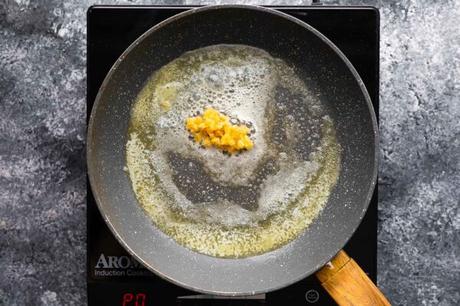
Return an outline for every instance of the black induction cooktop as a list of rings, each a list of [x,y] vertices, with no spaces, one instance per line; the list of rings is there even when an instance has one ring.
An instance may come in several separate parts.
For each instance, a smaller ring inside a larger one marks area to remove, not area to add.
[[[309,277],[281,290],[244,299],[222,299],[190,291],[169,283],[146,270],[127,253],[118,243],[102,219],[95,202],[88,183],[87,212],[87,266],[88,302],[89,306],[120,305],[126,306],[169,305],[301,305],[334,305],[333,301],[322,288],[314,276]],[[193,7],[137,6],[93,6],[87,12],[87,104],[88,118],[100,85],[111,67],[123,51],[139,36],[152,26],[169,17]],[[375,110],[379,109],[379,13],[374,7],[347,7],[307,6],[305,7],[272,7],[306,22],[321,32],[340,48],[352,63],[365,83],[373,102]],[[362,223],[345,248],[349,255],[357,261],[372,280],[376,282],[377,222],[377,189]]]

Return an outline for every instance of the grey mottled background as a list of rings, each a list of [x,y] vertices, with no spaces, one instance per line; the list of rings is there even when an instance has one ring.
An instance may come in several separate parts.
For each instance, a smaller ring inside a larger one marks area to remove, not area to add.
[[[86,303],[85,280],[85,199],[86,193],[84,151],[85,133],[85,15],[87,7],[95,1],[56,1],[0,0],[0,305],[81,305]],[[395,305],[460,305],[460,217],[459,213],[460,179],[460,1],[411,0],[371,1],[323,1],[327,4],[369,4],[381,7],[381,144],[379,232],[379,285]],[[137,4],[180,3],[167,1],[107,1],[97,3]],[[244,3],[270,3],[301,4],[303,0],[285,1],[249,1]],[[206,3],[220,3],[224,1],[213,0]]]

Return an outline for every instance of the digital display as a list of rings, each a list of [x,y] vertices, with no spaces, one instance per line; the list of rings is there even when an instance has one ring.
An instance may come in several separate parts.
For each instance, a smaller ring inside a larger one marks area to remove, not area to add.
[[[123,294],[121,304],[123,306],[147,306],[146,302],[147,296],[145,293],[137,293],[127,292]]]

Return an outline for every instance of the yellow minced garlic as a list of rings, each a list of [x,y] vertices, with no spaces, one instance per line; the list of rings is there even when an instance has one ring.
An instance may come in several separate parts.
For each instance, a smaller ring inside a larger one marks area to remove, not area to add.
[[[192,135],[195,141],[201,144],[206,148],[215,147],[231,154],[245,150],[249,150],[253,148],[253,143],[249,137],[250,129],[244,125],[233,125],[228,117],[224,115],[212,108],[207,108],[204,112],[202,116],[190,117],[186,119],[186,128]]]

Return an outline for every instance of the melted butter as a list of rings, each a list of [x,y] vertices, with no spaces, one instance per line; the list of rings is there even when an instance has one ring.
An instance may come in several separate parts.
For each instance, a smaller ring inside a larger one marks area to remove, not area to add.
[[[159,229],[181,244],[198,252],[213,256],[233,258],[252,256],[275,249],[296,238],[319,214],[326,202],[340,172],[340,148],[337,142],[333,122],[325,114],[324,107],[286,63],[259,49],[238,45],[218,45],[188,52],[155,72],[140,93],[133,107],[126,150],[128,172],[138,201]],[[243,154],[228,156],[215,149],[204,149],[189,139],[183,123],[185,118],[195,115],[204,107],[213,107],[227,114],[251,123],[254,130],[254,149]]]

